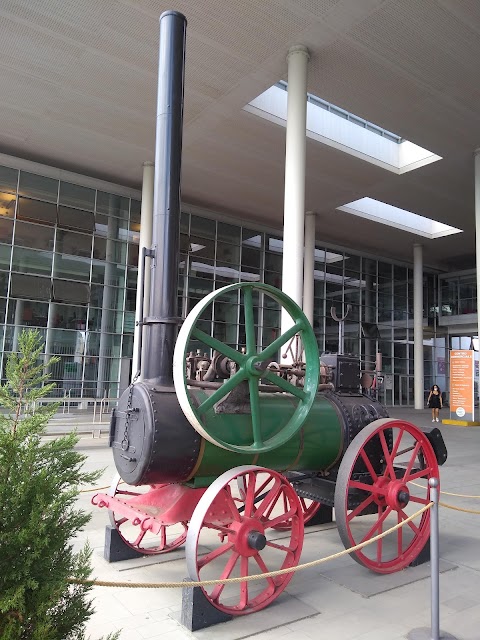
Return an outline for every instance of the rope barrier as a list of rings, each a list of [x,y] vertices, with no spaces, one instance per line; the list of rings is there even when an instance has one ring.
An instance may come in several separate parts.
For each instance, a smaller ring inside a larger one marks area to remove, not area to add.
[[[457,497],[476,499],[480,499],[480,495],[461,494],[449,492],[443,490],[441,492],[443,495],[447,495]],[[411,481],[411,484],[421,488],[427,488],[423,485]]]
[[[94,579],[88,580],[70,578],[69,582],[73,584],[86,584],[92,586],[139,588],[182,588],[187,587],[210,586],[221,584],[235,583],[258,580],[277,576],[295,572],[307,569],[354,552],[385,537],[391,533],[404,526],[423,513],[431,508],[434,503],[430,502],[415,513],[389,529],[366,541],[332,555],[292,567],[287,568],[260,574],[246,576],[242,577],[197,581],[146,583],[116,582],[104,581]]]
[[[462,512],[480,515],[480,511],[476,510],[473,510],[465,508],[457,507],[453,505],[450,505],[446,503],[440,501],[439,504],[441,506],[450,509]]]

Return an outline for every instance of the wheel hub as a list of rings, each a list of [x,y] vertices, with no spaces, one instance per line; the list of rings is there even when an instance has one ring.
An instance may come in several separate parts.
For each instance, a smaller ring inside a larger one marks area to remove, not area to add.
[[[256,554],[266,546],[266,538],[264,534],[264,528],[260,521],[254,518],[245,518],[240,522],[234,521],[230,526],[230,532],[228,536],[230,542],[234,544],[235,550],[243,556],[250,557]]]
[[[392,480],[386,476],[382,476],[377,479],[373,486],[373,493],[375,502],[380,506],[388,506],[397,511],[404,508],[410,502],[410,494],[407,485],[400,480]]]

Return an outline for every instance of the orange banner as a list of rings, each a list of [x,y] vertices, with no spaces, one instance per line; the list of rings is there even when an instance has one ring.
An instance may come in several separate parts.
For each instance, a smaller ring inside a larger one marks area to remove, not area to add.
[[[474,421],[474,367],[475,363],[473,350],[450,350],[450,413],[452,419],[463,419],[470,421]]]

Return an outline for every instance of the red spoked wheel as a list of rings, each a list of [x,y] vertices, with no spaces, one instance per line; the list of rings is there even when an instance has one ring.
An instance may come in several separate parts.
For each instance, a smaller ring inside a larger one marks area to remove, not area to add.
[[[237,616],[260,610],[267,606],[281,594],[293,577],[293,573],[251,581],[241,580],[247,576],[298,566],[303,544],[303,511],[298,497],[288,480],[281,474],[261,467],[243,466],[232,469],[221,475],[207,490],[200,500],[191,518],[186,545],[186,556],[189,575],[192,580],[239,578],[237,583],[201,587],[209,602],[223,612]],[[277,541],[270,539],[277,526],[289,522],[287,538]]]
[[[321,506],[321,503],[305,498],[298,496],[303,513],[304,526],[312,520],[319,510]],[[278,531],[285,531],[291,528],[291,521],[286,521],[272,527]]]
[[[348,448],[340,466],[335,493],[335,511],[338,530],[345,548],[367,541],[391,527],[405,520],[431,501],[428,479],[439,476],[437,460],[433,449],[426,435],[414,425],[402,420],[390,419],[380,419],[371,423],[356,436]],[[430,510],[426,510],[408,523],[387,536],[350,554],[356,561],[375,572],[385,574],[401,570],[408,566],[420,553],[429,539]]]
[[[108,510],[111,525],[115,527],[124,543],[129,547],[145,555],[153,555],[167,553],[181,546],[185,542],[188,528],[186,521],[170,525],[162,525],[159,534],[154,534],[150,531],[145,531],[133,524],[132,520],[112,510]],[[118,474],[114,478],[108,494],[127,503],[132,500],[138,500],[138,497],[148,493],[151,489],[160,487],[162,485],[130,486],[123,482]]]

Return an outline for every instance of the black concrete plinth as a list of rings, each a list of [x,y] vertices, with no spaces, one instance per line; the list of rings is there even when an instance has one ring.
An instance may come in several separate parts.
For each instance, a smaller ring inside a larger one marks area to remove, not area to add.
[[[409,566],[413,567],[418,566],[425,563],[430,561],[430,538],[418,555],[409,565]]]
[[[181,624],[190,631],[195,631],[206,628],[224,622],[231,620],[233,616],[220,611],[210,603],[200,587],[184,587],[182,590],[182,597]]]
[[[305,522],[305,527],[314,526],[316,525],[332,523],[333,521],[333,508],[325,505],[321,505],[319,510],[315,514],[306,524]]]
[[[114,562],[138,558],[143,557],[144,555],[125,544],[125,543],[120,536],[116,528],[110,525],[106,525],[105,534],[104,557],[107,562]]]

